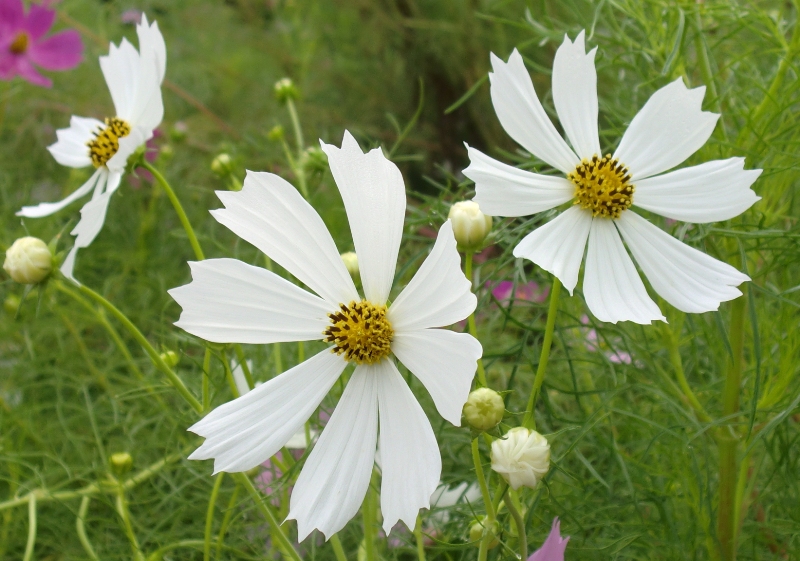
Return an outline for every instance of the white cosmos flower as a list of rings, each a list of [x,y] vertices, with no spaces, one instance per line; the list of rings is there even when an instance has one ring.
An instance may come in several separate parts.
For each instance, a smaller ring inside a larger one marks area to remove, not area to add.
[[[297,521],[301,541],[316,527],[329,538],[356,514],[368,489],[379,438],[382,461],[381,509],[387,534],[399,519],[412,529],[419,509],[428,506],[441,474],[441,459],[431,424],[395,365],[392,353],[425,385],[442,417],[458,426],[482,348],[471,335],[438,328],[465,319],[475,308],[476,300],[462,271],[450,222],[444,222],[432,250],[409,283],[387,308],[402,234],[406,201],[401,171],[376,148],[365,154],[347,131],[341,148],[322,144],[344,202],[359,263],[364,299],[359,295],[332,238],[319,215],[288,182],[274,174],[248,172],[241,192],[218,191],[225,208],[211,212],[215,219],[261,250],[316,294],[299,287],[269,271],[232,259],[214,259],[190,264],[193,282],[169,292],[184,309],[177,326],[208,341],[259,344],[295,341],[323,340],[332,343],[327,349],[237,399],[215,409],[189,429],[207,439],[189,458],[215,460],[214,473],[246,471],[273,456],[314,412],[350,361],[356,366],[336,408],[308,458],[294,488],[288,517]]]
[[[81,219],[70,234],[76,236],[74,245],[61,267],[62,274],[72,279],[77,249],[88,247],[103,227],[110,197],[119,186],[128,157],[153,136],[153,131],[161,122],[164,111],[160,87],[166,70],[166,51],[164,41],[156,22],[149,26],[144,14],[137,30],[139,41],[139,52],[124,38],[119,47],[111,43],[108,55],[99,57],[100,65],[112,98],[116,115],[102,121],[92,118],[72,116],[69,128],[57,130],[57,142],[47,148],[59,164],[75,168],[94,166],[97,170],[80,188],[59,202],[23,207],[16,215],[36,218],[50,215],[92,192],[92,199],[81,208]]]
[[[476,183],[476,200],[485,213],[498,216],[522,216],[545,211],[573,200],[574,205],[524,238],[514,250],[515,257],[525,257],[556,276],[572,295],[588,240],[583,292],[589,309],[599,320],[613,322],[628,320],[643,324],[665,319],[649,295],[622,243],[623,239],[655,291],[676,308],[685,312],[704,312],[718,309],[720,303],[742,295],[736,286],[750,278],[734,268],[680,242],[629,209],[632,205],[671,219],[702,223],[730,219],[746,210],[759,199],[750,188],[762,170],[744,170],[744,158],[712,161],[666,173],[697,151],[711,136],[719,115],[700,110],[706,88],[687,89],[680,78],[655,92],[629,125],[613,156],[602,154],[598,134],[597,78],[594,63],[596,48],[586,54],[582,31],[573,44],[567,36],[555,55],[552,76],[553,102],[571,147],[565,142],[545,113],[519,53],[515,49],[506,63],[492,54],[491,96],[498,118],[509,135],[530,152],[568,176],[562,177],[530,173],[495,160],[468,146],[471,164],[463,173]]]

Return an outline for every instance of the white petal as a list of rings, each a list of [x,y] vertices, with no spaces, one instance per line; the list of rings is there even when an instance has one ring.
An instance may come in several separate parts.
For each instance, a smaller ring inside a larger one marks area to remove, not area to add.
[[[584,296],[589,309],[599,320],[607,322],[630,321],[641,324],[649,324],[655,320],[667,321],[649,296],[641,279],[623,245],[612,219],[599,218],[592,221],[583,285]],[[629,211],[622,214],[633,214]]]
[[[696,223],[706,223],[730,219],[742,213],[760,199],[750,188],[763,170],[744,170],[744,158],[731,158],[726,160],[717,160],[639,181],[635,186],[634,205],[672,219]]]
[[[551,221],[528,234],[514,249],[514,256],[529,259],[545,270],[556,276],[571,295],[578,280],[578,275],[592,220],[591,213],[577,206],[573,206]]]
[[[695,313],[717,310],[721,302],[737,298],[742,293],[735,287],[750,278],[729,265],[713,258],[681,242],[633,212],[624,212],[617,224],[635,259],[657,293],[673,306],[684,312]]]
[[[494,72],[489,74],[491,85],[490,90],[494,108],[503,127],[510,136],[528,151],[566,174],[574,170],[580,160],[570,148],[557,131],[544,110],[536,94],[530,76],[518,51],[514,49],[507,64],[492,53],[491,60]]]
[[[553,65],[552,84],[553,101],[561,123],[578,157],[591,159],[594,154],[601,155],[598,131],[598,113],[597,76],[594,61],[597,48],[585,53],[585,31],[581,31],[573,44],[565,33],[564,41],[556,52]]]
[[[173,289],[168,292],[184,310],[175,325],[192,334],[212,342],[260,344],[323,339],[322,333],[330,322],[326,314],[336,310],[335,306],[267,270],[252,266],[234,259],[212,259],[200,262],[189,262],[193,279],[190,284]]]
[[[140,71],[139,53],[124,37],[119,47],[111,43],[108,55],[99,57],[100,65],[110,92],[117,116],[128,121],[133,112],[136,94],[139,87]]]
[[[379,304],[385,303],[389,296],[394,276],[398,252],[402,235],[406,204],[405,189],[402,176],[397,166],[385,157],[379,147],[365,154],[349,132],[345,131],[341,149],[321,142],[321,147],[327,155],[332,174],[341,194],[348,217],[357,256],[364,293],[367,300]]]
[[[614,155],[629,169],[634,182],[670,169],[680,164],[705,144],[713,131],[720,115],[702,111],[701,107],[705,91],[705,86],[689,90],[683,83],[682,78],[678,79],[655,92],[634,118],[624,134]]]
[[[61,267],[61,272],[69,279],[74,280],[73,272],[78,249],[89,247],[103,227],[110,198],[119,186],[121,179],[121,173],[109,173],[104,170],[99,176],[98,183],[91,200],[81,208],[81,219],[70,234],[76,237],[73,247]]]
[[[295,485],[290,502],[290,511],[287,518],[298,520],[298,541],[304,540],[313,529],[318,529],[328,538],[343,528],[348,521],[358,512],[368,489],[375,458],[378,420],[377,393],[377,379],[371,367],[360,365],[355,370],[335,410],[308,458]]]
[[[130,119],[131,123],[151,131],[157,127],[163,118],[164,110],[160,86],[163,80],[166,66],[166,50],[163,38],[158,28],[157,23],[153,23],[152,27],[148,25],[145,16],[137,27],[137,31],[139,38],[139,78]]]
[[[475,182],[476,191],[475,200],[483,212],[492,216],[525,216],[551,209],[572,199],[575,191],[575,186],[566,178],[532,173],[500,162],[467,145],[471,165],[463,171],[464,175]]]
[[[382,461],[381,504],[384,531],[388,535],[398,520],[402,520],[410,530],[414,529],[419,509],[430,507],[430,500],[438,484],[442,466],[438,445],[429,421],[420,405],[392,361],[385,360],[372,367],[372,375],[378,380],[378,399],[380,419],[380,449]]]
[[[86,167],[92,164],[87,143],[94,138],[94,133],[105,126],[98,119],[71,116],[69,128],[56,130],[57,142],[47,148],[59,164],[76,168]]]
[[[480,342],[469,334],[440,329],[424,329],[420,330],[395,333],[391,347],[394,354],[423,384],[430,394],[441,416],[456,426],[460,426],[463,405],[467,400],[472,382],[482,350]]]
[[[262,463],[279,451],[300,428],[316,409],[344,369],[347,363],[327,349],[302,363],[259,386],[239,398],[218,407],[187,430],[206,438],[205,442],[190,455],[189,459],[214,459],[214,474],[221,471],[232,472],[246,471]]]
[[[119,146],[117,152],[107,161],[106,166],[112,171],[117,171],[121,173],[125,169],[129,157],[141,146],[147,142],[152,136],[152,129],[145,128],[137,126],[133,128],[128,135],[119,139]]]
[[[142,58],[153,60],[157,69],[157,77],[159,85],[164,80],[166,68],[166,49],[164,40],[157,23],[155,21],[149,26],[146,14],[142,14],[142,18],[137,28],[137,33],[139,40],[140,51]]]
[[[248,171],[242,191],[216,191],[225,208],[211,211],[215,219],[263,252],[323,298],[336,305],[360,299],[350,276],[347,271],[331,236],[319,215],[291,184],[278,176],[270,173]]]
[[[447,220],[439,230],[433,249],[414,276],[390,307],[387,316],[395,332],[450,325],[463,319],[473,312],[477,304],[477,299],[471,291],[471,283],[466,278],[460,267],[461,260],[457,250],[451,222]]]
[[[26,206],[16,213],[17,216],[22,216],[36,218],[50,215],[58,211],[67,206],[76,200],[88,194],[94,188],[104,171],[98,168],[83,185],[64,199],[58,202],[52,203],[41,203],[35,206]]]

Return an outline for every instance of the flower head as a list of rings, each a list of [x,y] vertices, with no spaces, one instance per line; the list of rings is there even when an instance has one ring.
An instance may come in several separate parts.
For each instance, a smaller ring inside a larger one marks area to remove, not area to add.
[[[139,42],[139,52],[124,38],[119,47],[111,43],[109,55],[100,57],[100,65],[111,94],[116,114],[101,121],[96,119],[72,116],[69,128],[57,130],[58,141],[47,148],[56,160],[63,165],[75,168],[93,166],[96,170],[81,187],[60,202],[23,207],[16,215],[30,217],[40,217],[52,214],[92,191],[92,199],[81,208],[81,219],[71,233],[76,239],[73,247],[61,267],[61,273],[72,279],[77,250],[89,246],[103,227],[110,197],[119,186],[128,158],[151,137],[163,118],[163,105],[160,87],[166,70],[166,51],[164,41],[156,23],[149,25],[145,16],[137,27]]]
[[[473,201],[462,201],[454,204],[449,211],[448,217],[452,223],[454,234],[458,244],[459,250],[473,251],[480,249],[492,226],[492,217],[485,215],[481,210],[478,204]]]
[[[0,0],[0,80],[10,80],[18,75],[32,84],[45,87],[51,87],[53,81],[37,72],[35,66],[50,70],[68,70],[78,65],[82,59],[83,45],[77,30],[67,30],[45,37],[52,26],[56,15],[56,11],[38,4],[32,4],[26,14],[22,0]]]
[[[539,433],[523,427],[517,427],[508,431],[504,438],[496,440],[492,443],[491,454],[491,463],[492,469],[501,475],[515,491],[521,486],[534,488],[549,470],[550,464],[550,447],[548,441]]]
[[[53,257],[46,243],[38,238],[28,236],[16,240],[7,250],[3,268],[15,282],[22,284],[36,284],[44,280],[52,272],[53,262]]]
[[[710,137],[719,115],[700,110],[706,88],[686,89],[681,78],[656,91],[632,121],[614,153],[602,154],[598,133],[597,77],[594,63],[595,49],[586,54],[582,31],[573,43],[567,36],[555,55],[552,86],[554,105],[571,146],[558,134],[541,105],[520,55],[515,49],[506,63],[492,54],[491,93],[494,107],[504,129],[527,150],[563,173],[565,177],[536,174],[503,164],[468,146],[471,164],[463,173],[476,183],[476,200],[484,211],[496,216],[521,216],[545,211],[572,201],[572,206],[545,225],[531,232],[515,247],[514,256],[527,258],[558,277],[571,294],[574,289],[587,244],[583,291],[589,309],[599,320],[613,322],[628,320],[643,324],[665,319],[647,292],[623,244],[623,240],[655,291],[673,306],[687,313],[717,310],[720,303],[742,295],[736,286],[750,278],[736,269],[678,241],[633,211],[634,206],[673,219],[702,223],[729,219],[746,210],[759,199],[750,188],[762,170],[744,170],[744,158],[718,160],[669,172],[697,151]]]
[[[536,550],[526,561],[564,561],[565,550],[570,538],[562,538],[560,534],[560,522],[558,517],[554,518],[550,533],[540,549]]]
[[[217,191],[225,208],[211,212],[218,221],[260,249],[312,291],[304,290],[271,272],[233,259],[214,259],[191,264],[193,282],[169,292],[184,310],[176,326],[212,342],[267,343],[316,340],[329,343],[325,350],[231,402],[217,408],[189,429],[207,439],[189,458],[214,460],[214,471],[243,472],[272,457],[308,419],[348,365],[355,367],[337,406],[306,461],[293,490],[288,518],[297,519],[299,539],[303,539],[316,527],[328,537],[342,528],[357,512],[368,489],[379,439],[382,461],[381,509],[387,534],[399,519],[413,529],[419,508],[428,507],[441,473],[441,458],[430,423],[397,368],[395,356],[426,386],[441,416],[458,426],[482,348],[471,335],[436,328],[450,325],[470,315],[477,302],[462,271],[450,222],[445,222],[428,257],[406,287],[388,305],[402,233],[406,203],[404,184],[399,169],[377,149],[365,154],[347,131],[341,148],[322,143],[344,203],[358,260],[364,295],[360,295],[322,219],[293,186],[275,174],[248,172],[241,192]]]

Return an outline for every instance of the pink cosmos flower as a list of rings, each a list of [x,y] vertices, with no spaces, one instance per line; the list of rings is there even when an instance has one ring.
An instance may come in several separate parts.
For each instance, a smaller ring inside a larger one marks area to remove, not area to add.
[[[492,294],[498,301],[503,302],[511,300],[513,290],[514,294],[514,299],[520,301],[531,301],[541,303],[545,301],[549,293],[549,287],[541,287],[536,283],[531,281],[526,284],[518,284],[515,291],[513,281],[502,281],[493,285],[491,281],[487,281],[485,285],[492,290]]]
[[[38,66],[47,70],[68,70],[78,65],[82,59],[83,45],[77,30],[68,30],[45,37],[53,24],[56,12],[42,5],[32,4],[26,15],[22,0],[0,0],[0,80],[10,80],[18,75],[32,84],[45,87],[52,87],[52,81],[38,72],[34,66]]]
[[[540,549],[536,550],[526,561],[564,561],[565,550],[569,540],[569,536],[563,539],[560,534],[560,522],[557,516],[553,521],[552,527],[550,533]]]

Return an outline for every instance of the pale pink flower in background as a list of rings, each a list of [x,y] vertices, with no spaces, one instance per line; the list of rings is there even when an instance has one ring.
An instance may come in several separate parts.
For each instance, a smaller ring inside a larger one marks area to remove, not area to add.
[[[0,0],[0,80],[10,80],[18,76],[35,85],[46,87],[52,87],[52,81],[35,70],[35,65],[46,70],[60,71],[72,69],[82,61],[83,46],[79,33],[74,30],[67,30],[45,37],[55,21],[56,12],[41,4],[32,4],[26,14],[22,0]]]
[[[596,49],[586,52],[584,31],[573,42],[567,36],[556,52],[552,75],[553,103],[571,147],[558,132],[544,110],[519,52],[515,49],[506,63],[492,53],[491,98],[500,123],[509,135],[530,152],[565,175],[541,175],[504,164],[469,146],[470,166],[462,173],[476,183],[476,200],[483,212],[496,216],[519,217],[543,212],[571,202],[572,206],[526,236],[514,249],[514,256],[527,258],[558,278],[572,295],[586,253],[582,293],[589,309],[601,322],[633,321],[644,325],[665,318],[647,291],[626,246],[655,291],[677,309],[695,314],[719,309],[719,304],[742,295],[736,287],[750,278],[733,267],[679,241],[629,208],[637,207],[668,218],[695,223],[707,223],[730,219],[742,213],[760,199],[750,188],[762,170],[744,170],[744,158],[716,160],[670,172],[706,144],[720,116],[701,109],[705,88],[687,89],[681,77],[655,92],[632,120],[614,153],[603,156],[598,133],[597,76],[594,61]]]
[[[541,287],[538,283],[531,281],[524,284],[517,284],[514,291],[514,282],[510,281],[501,281],[497,283],[492,283],[492,281],[486,281],[485,286],[492,291],[493,296],[499,301],[503,303],[510,301],[513,293],[513,299],[519,301],[527,301],[539,303],[545,302],[549,294],[549,287]]]
[[[562,538],[560,534],[560,522],[558,517],[554,518],[550,533],[540,549],[536,550],[526,561],[564,561],[565,555],[565,550],[569,541],[570,537]]]

